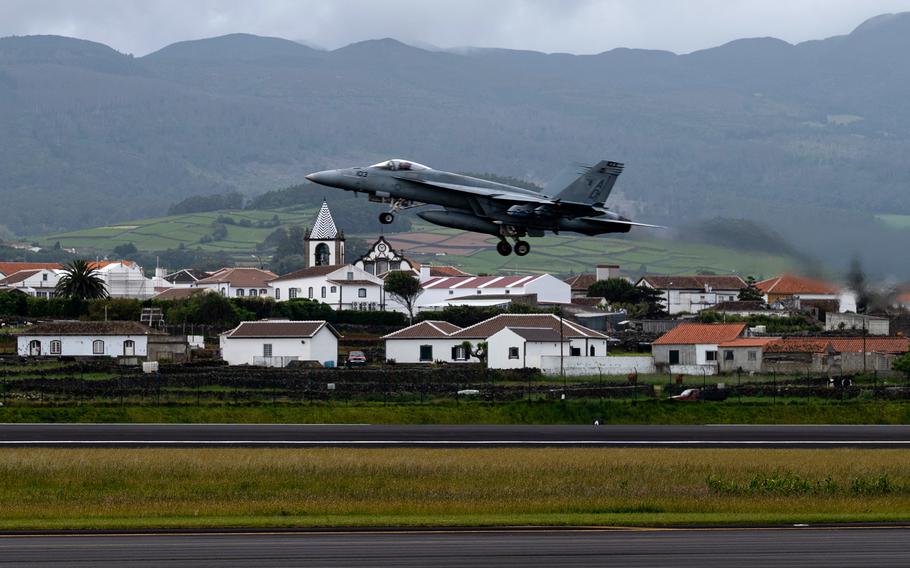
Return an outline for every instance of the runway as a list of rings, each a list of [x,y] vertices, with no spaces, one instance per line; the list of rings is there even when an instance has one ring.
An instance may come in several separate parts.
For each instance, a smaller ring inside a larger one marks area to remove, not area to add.
[[[0,429],[0,447],[33,446],[85,446],[108,447],[161,446],[332,447],[535,447],[558,446],[591,447],[773,447],[819,448],[843,447],[910,448],[910,426],[854,425],[797,425],[607,426],[450,425],[407,426],[385,425],[306,425],[182,424],[1,424]]]
[[[37,567],[52,566],[124,566],[187,567],[191,566],[260,567],[300,565],[313,566],[399,566],[406,567],[493,566],[597,566],[751,567],[822,566],[831,568],[869,566],[894,567],[910,565],[910,528],[790,529],[584,530],[543,530],[335,532],[240,534],[19,536],[0,538],[0,565]]]

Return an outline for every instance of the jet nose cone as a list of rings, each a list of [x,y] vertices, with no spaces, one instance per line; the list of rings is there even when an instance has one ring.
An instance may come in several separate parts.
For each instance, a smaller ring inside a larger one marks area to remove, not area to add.
[[[325,185],[335,185],[338,175],[336,170],[326,170],[312,173],[306,176],[306,179],[314,183]]]

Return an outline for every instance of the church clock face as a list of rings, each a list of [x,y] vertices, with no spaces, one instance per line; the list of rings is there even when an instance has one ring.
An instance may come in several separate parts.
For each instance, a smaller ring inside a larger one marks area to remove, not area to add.
[[[385,253],[387,250],[387,246],[383,243],[379,243],[377,246],[377,251],[381,253]]]

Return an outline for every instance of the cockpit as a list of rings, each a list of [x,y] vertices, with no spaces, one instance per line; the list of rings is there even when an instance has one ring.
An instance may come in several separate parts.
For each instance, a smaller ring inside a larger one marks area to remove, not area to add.
[[[392,159],[372,165],[371,168],[383,169],[387,170],[398,171],[429,170],[430,168],[424,165],[414,162],[398,159]]]

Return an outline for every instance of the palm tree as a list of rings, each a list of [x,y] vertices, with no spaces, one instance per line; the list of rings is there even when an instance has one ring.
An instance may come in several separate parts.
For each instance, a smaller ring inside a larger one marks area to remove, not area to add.
[[[85,299],[97,299],[109,297],[105,282],[98,274],[97,270],[89,265],[86,260],[74,260],[67,267],[64,274],[59,280],[55,289],[55,295],[62,297]]]

